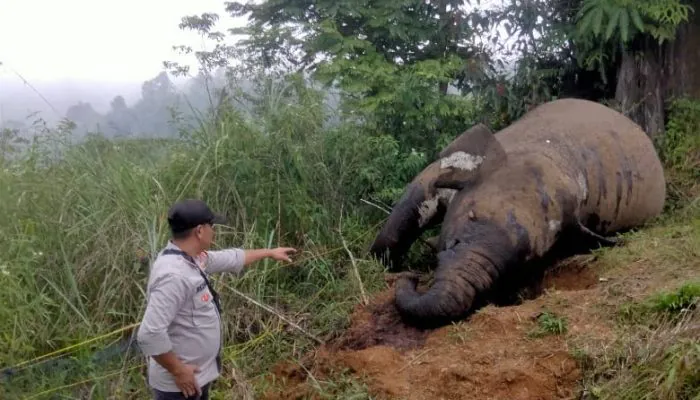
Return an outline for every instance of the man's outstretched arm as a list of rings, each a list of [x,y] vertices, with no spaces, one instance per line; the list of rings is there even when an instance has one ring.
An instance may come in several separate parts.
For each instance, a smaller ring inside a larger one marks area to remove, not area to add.
[[[271,258],[280,261],[291,262],[290,254],[293,254],[297,251],[293,248],[283,247],[268,249],[232,249],[209,251],[202,255],[205,267],[205,271],[209,273],[224,272],[232,272],[237,274],[241,274],[247,266],[266,258]]]
[[[258,249],[244,250],[245,258],[244,265],[247,266],[262,259],[267,258],[272,258],[278,261],[283,261],[290,262],[292,261],[289,255],[294,253],[297,251],[292,248],[279,247],[281,248],[265,249]]]

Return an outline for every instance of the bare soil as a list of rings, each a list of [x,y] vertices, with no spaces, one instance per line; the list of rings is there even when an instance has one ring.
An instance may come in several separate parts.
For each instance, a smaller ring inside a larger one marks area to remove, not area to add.
[[[602,348],[614,340],[615,332],[609,317],[605,315],[613,292],[625,291],[624,297],[638,297],[659,285],[659,272],[645,265],[643,258],[604,276],[598,275],[593,256],[577,256],[563,261],[552,267],[534,290],[537,297],[512,306],[486,306],[465,321],[430,331],[423,331],[403,324],[393,305],[393,287],[376,295],[368,306],[358,306],[353,314],[351,327],[338,339],[320,348],[300,362],[281,362],[273,369],[276,390],[269,390],[264,399],[294,399],[319,398],[311,383],[328,378],[344,370],[368,385],[371,396],[378,399],[436,399],[525,400],[580,399],[582,372],[574,354],[576,345],[588,349]],[[537,318],[545,310],[567,320],[567,333],[536,336],[529,334],[538,327]],[[664,276],[666,284],[683,277]]]

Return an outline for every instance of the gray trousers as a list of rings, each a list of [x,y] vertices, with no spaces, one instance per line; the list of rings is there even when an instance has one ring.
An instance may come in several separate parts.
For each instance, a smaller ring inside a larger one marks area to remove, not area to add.
[[[201,396],[196,395],[189,397],[185,397],[182,392],[165,392],[154,389],[152,389],[153,395],[154,400],[209,400],[209,389],[212,383],[208,383],[201,388]]]

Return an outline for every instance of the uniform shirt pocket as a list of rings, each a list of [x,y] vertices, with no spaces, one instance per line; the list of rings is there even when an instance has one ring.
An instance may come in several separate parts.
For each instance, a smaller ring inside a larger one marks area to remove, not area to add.
[[[193,303],[192,316],[194,326],[206,326],[215,323],[217,317],[213,297],[207,286],[205,287],[194,295],[192,299]]]

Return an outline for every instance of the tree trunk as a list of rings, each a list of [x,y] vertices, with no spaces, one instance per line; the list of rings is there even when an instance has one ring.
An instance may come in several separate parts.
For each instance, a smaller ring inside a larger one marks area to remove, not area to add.
[[[700,59],[700,0],[696,0],[693,5],[695,12],[690,14],[690,20],[678,29],[675,40],[660,45],[652,38],[644,38],[623,54],[619,70],[615,97],[623,112],[642,127],[651,138],[664,134],[665,118],[665,109],[672,98],[685,96],[700,99]]]
[[[623,54],[617,80],[616,97],[622,112],[637,123],[652,137],[663,131],[664,121],[663,103],[664,99],[662,87],[664,79],[658,56],[660,50],[654,41],[645,40],[641,51],[628,50]]]

